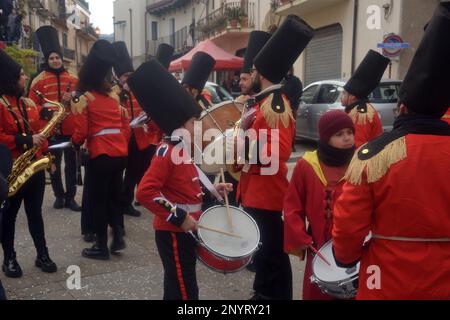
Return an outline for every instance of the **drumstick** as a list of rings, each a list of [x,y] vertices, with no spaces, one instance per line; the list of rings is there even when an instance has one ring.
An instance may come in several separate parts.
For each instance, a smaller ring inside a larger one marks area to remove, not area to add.
[[[229,208],[229,204],[228,197],[226,190],[224,192],[225,203],[226,205],[227,216],[228,224],[230,228],[231,231],[233,231],[232,218],[231,213]],[[221,176],[221,178],[224,184],[226,183],[225,181],[224,172],[223,168],[220,168]]]
[[[207,227],[202,225],[198,225],[198,228],[206,230],[213,232],[219,233],[225,235],[232,237],[241,238],[242,240],[242,237],[234,233],[232,233],[220,230],[213,228]]]
[[[331,265],[323,255],[318,251],[310,244],[308,245],[310,249],[326,263],[330,266],[331,266]]]

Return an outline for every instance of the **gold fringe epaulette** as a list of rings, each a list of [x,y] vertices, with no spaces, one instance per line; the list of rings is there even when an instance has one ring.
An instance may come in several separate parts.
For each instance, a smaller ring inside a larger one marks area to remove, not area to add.
[[[111,91],[109,94],[109,98],[110,97],[117,101],[118,104],[121,105],[121,103],[120,99],[119,94],[118,95],[115,91]]]
[[[32,81],[30,85],[30,88],[32,88],[40,81],[44,79],[44,76],[46,72],[44,71],[43,71],[37,75]]]
[[[122,90],[121,89],[119,86],[120,85],[115,84],[117,85],[114,85],[111,89],[111,91],[115,93],[116,95],[120,96]]]
[[[286,129],[290,124],[290,119],[294,120],[292,110],[289,102],[285,97],[281,95],[281,99],[275,99],[281,101],[274,101],[275,93],[271,93],[265,100],[261,105],[260,108],[268,125],[272,129],[277,129],[280,121]]]
[[[72,98],[71,105],[71,109],[73,114],[81,114],[86,107],[89,101],[91,102],[95,100],[95,98],[91,93],[87,92],[77,98],[76,101],[73,99]]]
[[[345,176],[345,180],[355,185],[360,185],[362,182],[362,177],[363,173],[366,173],[368,183],[373,183],[381,179],[388,171],[391,166],[402,160],[406,159],[407,155],[406,144],[406,138],[403,136],[389,143],[380,152],[375,153],[370,148],[370,144],[363,145],[356,153],[351,162]],[[370,153],[374,153],[373,157]]]
[[[364,125],[368,123],[372,123],[375,115],[377,111],[375,109],[370,103],[366,103],[365,107],[357,106],[352,109],[349,114],[350,118],[352,118],[352,119],[355,124]]]

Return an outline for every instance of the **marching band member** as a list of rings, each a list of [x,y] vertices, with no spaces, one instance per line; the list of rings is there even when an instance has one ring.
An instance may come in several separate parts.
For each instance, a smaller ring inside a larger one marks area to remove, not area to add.
[[[345,173],[355,151],[354,140],[354,125],[350,117],[344,111],[335,110],[325,113],[320,119],[318,125],[320,138],[318,150],[306,153],[297,163],[284,200],[284,244],[285,252],[296,255],[303,259],[306,251],[306,264],[303,282],[303,300],[327,300],[332,298],[322,292],[316,285],[311,283],[310,279],[312,275],[312,263],[314,254],[308,247],[313,246],[318,250],[331,239],[331,234],[333,219],[333,210],[334,204],[341,194]]]
[[[381,135],[383,130],[379,115],[375,108],[368,102],[368,96],[377,88],[386,69],[391,60],[376,52],[370,49],[366,56],[345,86],[341,98],[341,104],[352,119],[355,125],[355,143],[357,148]]]
[[[143,126],[132,129],[131,137],[129,142],[127,163],[125,173],[122,189],[122,195],[121,199],[122,203],[121,209],[124,214],[136,217],[140,216],[141,212],[134,208],[133,204],[135,189],[149,165],[157,145],[152,144],[153,131],[152,133],[146,124]],[[136,100],[134,96],[129,90],[127,83],[129,76],[135,71],[125,43],[123,42],[115,42],[113,45],[116,51],[117,59],[114,65],[114,71],[116,76],[119,80],[120,86],[116,92],[121,99],[122,105],[126,107],[130,120],[133,120],[142,113],[142,109]]]
[[[77,92],[82,93],[78,102],[72,100],[72,108],[75,114],[75,130],[72,140],[73,146],[80,147],[86,142],[89,153],[89,162],[87,167],[89,180],[89,188],[90,192],[88,200],[92,211],[96,241],[92,248],[82,250],[82,255],[87,258],[104,260],[109,259],[109,253],[117,253],[125,248],[125,243],[123,239],[121,227],[120,198],[123,172],[128,151],[128,141],[130,132],[128,119],[125,109],[121,107],[119,97],[111,90],[111,86],[105,79],[107,74],[116,60],[115,50],[111,44],[104,40],[98,40],[94,45],[89,54],[85,63],[80,71]],[[109,222],[113,229],[113,240],[109,251],[107,245],[108,239],[107,232]]]
[[[71,93],[76,87],[78,79],[64,68],[62,59],[63,55],[58,38],[57,30],[51,26],[44,26],[35,31],[37,35],[46,63],[46,68],[33,81],[30,88],[29,96],[38,106],[43,104],[42,99],[36,95],[35,89],[42,93],[44,97],[52,101],[56,101],[60,102],[66,106],[66,117],[55,132],[55,136],[50,139],[51,144],[57,144],[62,142],[69,141],[74,131],[74,123],[73,114],[70,109]],[[76,151],[72,148],[67,148],[63,150],[57,150],[51,151],[55,158],[54,164],[56,170],[50,174],[51,182],[54,193],[56,199],[53,205],[55,209],[69,208],[73,211],[81,211],[81,207],[75,202],[77,176]],[[66,191],[64,191],[61,172],[61,165],[63,154],[65,165],[64,171]]]
[[[292,142],[295,130],[294,121],[289,103],[282,91],[280,83],[313,36],[313,29],[299,18],[291,15],[287,17],[280,27],[254,59],[255,70],[252,75],[252,80],[256,87],[260,86],[262,91],[254,97],[255,101],[254,107],[256,111],[253,121],[249,127],[243,127],[244,130],[251,129],[256,133],[256,137],[248,137],[245,144],[246,148],[245,154],[247,162],[242,171],[238,189],[238,196],[246,212],[250,214],[256,221],[260,230],[262,246],[253,259],[256,272],[253,288],[255,292],[253,299],[292,299],[292,273],[288,255],[283,252],[283,224],[282,219],[283,199],[288,186],[286,161],[290,158]],[[268,167],[278,166],[278,170],[274,173],[263,173]],[[263,141],[261,134],[265,129],[267,141]],[[273,151],[272,144],[278,144],[278,152]]]
[[[212,100],[210,95],[208,91],[204,88],[207,81],[213,69],[216,62],[213,57],[208,54],[204,52],[196,52],[193,57],[189,67],[181,83],[184,88],[192,95],[203,109],[209,109],[212,105]]]
[[[400,108],[401,114],[395,122],[393,131],[361,147],[350,164],[342,195],[336,204],[334,212],[333,247],[336,262],[343,267],[351,267],[360,260],[359,286],[356,299],[448,299],[450,295],[450,227],[449,208],[450,186],[448,182],[450,174],[450,126],[441,119],[450,104],[450,64],[448,58],[450,54],[450,3],[441,1],[420,44],[400,90]],[[370,230],[373,238],[363,247],[364,241]]]
[[[154,158],[138,188],[137,197],[140,203],[155,215],[153,222],[153,226],[155,230],[155,239],[164,269],[164,300],[193,300],[198,299],[198,287],[196,277],[196,241],[189,232],[195,231],[197,227],[197,221],[202,212],[201,207],[203,195],[196,167],[187,151],[191,146],[187,145],[182,148],[178,148],[184,141],[177,137],[168,136],[159,144]],[[128,82],[130,87],[140,103],[148,114],[164,132],[171,134],[177,129],[183,129],[190,134],[191,144],[193,141],[194,121],[201,114],[201,109],[198,104],[180,85],[176,79],[155,60],[143,64],[130,78]],[[171,213],[158,201],[164,199],[176,205],[176,211]],[[232,188],[230,184],[220,184],[215,187],[221,193]],[[183,161],[173,161],[179,155]]]
[[[50,120],[51,115],[42,110],[30,99],[23,97],[27,79],[21,66],[17,63],[2,50],[0,50],[0,107],[0,143],[5,144],[12,153],[13,159],[17,159],[20,155],[35,146],[46,150],[48,144],[45,136],[38,133],[42,127],[43,119]],[[22,276],[22,270],[16,258],[16,253],[14,249],[15,228],[16,218],[23,201],[29,228],[37,253],[35,265],[45,272],[52,273],[57,271],[57,265],[50,259],[46,243],[42,213],[42,208],[45,186],[45,171],[40,171],[32,176],[18,192],[9,199],[9,207],[3,212],[2,235],[2,244],[4,255],[2,269],[7,277],[17,278]],[[36,156],[40,158],[42,153],[38,152]]]
[[[251,75],[253,68],[253,61],[255,57],[265,45],[272,35],[266,32],[257,30],[250,33],[248,42],[247,47],[244,58],[244,64],[240,74],[240,80],[239,84],[241,89],[241,94],[236,100],[241,103],[246,103],[249,98],[258,92],[254,91]]]

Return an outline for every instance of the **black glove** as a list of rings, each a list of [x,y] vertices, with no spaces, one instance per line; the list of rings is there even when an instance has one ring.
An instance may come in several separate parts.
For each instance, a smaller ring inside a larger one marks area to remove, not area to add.
[[[40,119],[43,120],[49,121],[53,118],[55,111],[56,110],[54,110],[47,108],[43,107],[40,113]]]
[[[186,218],[187,214],[187,212],[182,209],[178,208],[176,208],[176,212],[171,214],[169,217],[168,221],[172,224],[178,227],[179,227],[182,225]]]

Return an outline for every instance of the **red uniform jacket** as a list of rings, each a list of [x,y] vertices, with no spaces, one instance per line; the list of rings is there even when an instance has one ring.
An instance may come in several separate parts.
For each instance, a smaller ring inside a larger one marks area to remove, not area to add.
[[[357,107],[353,108],[349,113],[355,126],[355,144],[357,148],[363,145],[381,135],[383,132],[382,124],[378,113],[374,107],[369,103],[367,103],[367,112],[360,112]]]
[[[367,183],[370,167],[363,172],[361,183],[352,179],[352,169],[358,167],[351,164],[347,176],[351,182],[344,184],[343,194],[337,202],[334,211],[333,244],[336,260],[348,265],[361,258],[359,285],[357,299],[450,299],[450,242],[422,242],[373,239],[363,249],[363,241],[370,231],[380,236],[416,238],[450,238],[450,136],[418,135],[410,134],[400,140],[405,151],[403,159],[391,165],[386,174],[375,182]],[[373,286],[377,283],[369,266],[379,266],[379,288]]]
[[[443,117],[442,119],[448,123],[450,124],[450,107],[447,111],[447,112]]]
[[[113,157],[123,157],[128,155],[128,142],[130,135],[129,119],[126,115],[126,110],[120,106],[118,97],[112,93],[108,96],[103,95],[96,92],[90,92],[85,94],[78,105],[72,107],[75,114],[75,131],[72,140],[74,144],[80,146],[87,142],[87,149],[89,150],[90,158],[93,159],[103,154]]]
[[[36,106],[32,100],[25,98],[18,99],[10,96],[2,96],[0,99],[0,143],[6,145],[11,152],[13,159],[17,159],[22,153],[33,147],[32,135],[38,133],[42,128],[42,121],[40,121],[40,107]],[[49,144],[45,143],[41,150],[45,150]],[[38,159],[42,153],[40,152],[37,155]]]
[[[199,180],[197,170],[192,162],[177,164],[172,160],[172,150],[174,150],[174,146],[163,141],[159,145],[150,167],[145,174],[138,187],[137,194],[137,200],[146,208],[156,216],[153,222],[154,229],[175,232],[183,232],[182,229],[168,222],[170,214],[164,207],[154,201],[154,199],[162,196],[173,204],[197,205],[202,203],[202,191]],[[200,211],[190,213],[194,218],[198,219],[202,212]]]
[[[262,150],[261,157],[261,163],[248,165],[243,169],[238,187],[237,198],[241,199],[243,207],[247,207],[272,211],[282,211],[283,207],[283,199],[289,183],[287,177],[288,170],[286,164],[290,157],[292,150],[292,141],[294,137],[295,126],[288,100],[283,96],[287,114],[288,115],[285,119],[287,126],[283,124],[281,119],[269,126],[267,118],[274,115],[274,111],[263,111],[270,108],[270,97],[263,99],[255,107],[257,111],[255,120],[250,129],[254,129],[257,135],[258,143],[263,146],[258,147]],[[276,167],[274,161],[278,162],[278,169],[274,175],[261,175],[261,168]],[[261,142],[261,130],[266,130],[267,134],[267,143]],[[272,149],[272,143],[278,144],[279,148],[277,153]],[[271,131],[277,129],[279,133],[278,139],[271,139],[276,136]],[[257,144],[250,142],[250,154]],[[276,119],[276,115],[272,120]],[[270,163],[267,159],[271,159]]]
[[[316,152],[307,152],[304,157],[297,162],[284,202],[284,248],[286,253],[299,255],[301,258],[304,254],[303,248],[311,244],[318,250],[327,242],[331,239],[331,233],[333,214],[332,210],[335,202],[342,193],[343,179],[345,172],[345,168],[335,168],[327,167],[320,163]],[[311,283],[310,278],[312,274],[312,264],[313,256],[308,249],[307,261],[305,269],[303,285],[303,300],[333,299],[330,296],[323,294],[317,286]],[[332,169],[335,177],[327,175]],[[306,221],[308,221],[308,229],[306,226]]]
[[[48,100],[60,102],[65,92],[70,92],[74,91],[77,85],[78,79],[68,72],[64,72],[58,75],[54,73],[46,71],[43,71],[34,79],[30,87],[29,98],[33,100],[38,105],[46,105],[35,93],[34,90],[40,91]],[[66,116],[61,125],[61,135],[66,136],[72,136],[74,132],[74,117],[69,105],[66,108]]]
[[[141,151],[147,148],[151,145],[157,145],[162,137],[162,132],[152,120],[148,124],[143,127],[133,129],[133,133],[135,137],[136,141],[138,147]],[[128,98],[125,105],[127,109],[129,117],[132,120],[141,114],[143,110],[142,109],[135,97],[132,93],[128,93],[131,95],[131,100]]]

